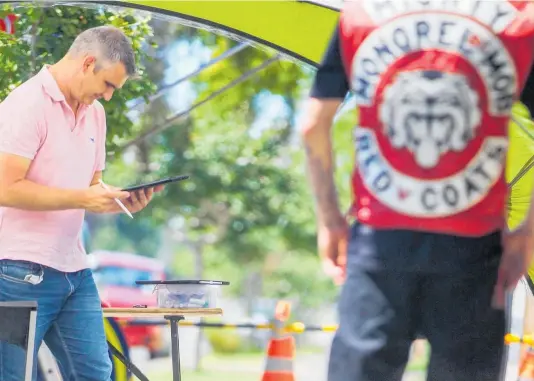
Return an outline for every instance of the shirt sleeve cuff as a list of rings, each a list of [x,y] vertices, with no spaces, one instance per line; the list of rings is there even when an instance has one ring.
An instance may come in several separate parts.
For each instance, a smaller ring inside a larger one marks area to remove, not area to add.
[[[314,98],[339,98],[344,99],[349,91],[347,83],[345,78],[344,73],[323,73],[317,76],[314,85],[311,90],[310,96]]]
[[[23,157],[32,160],[36,157],[34,152],[28,152],[20,149],[16,149],[12,147],[8,148],[6,147],[0,146],[0,153],[9,154],[10,154]]]

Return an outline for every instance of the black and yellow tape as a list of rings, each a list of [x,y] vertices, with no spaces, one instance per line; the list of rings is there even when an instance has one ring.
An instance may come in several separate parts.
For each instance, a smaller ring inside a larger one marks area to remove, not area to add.
[[[235,329],[266,329],[271,330],[275,327],[271,324],[233,323],[194,322],[190,321],[180,321],[179,325],[184,326],[210,328]],[[284,328],[285,332],[292,333],[301,333],[309,331],[324,332],[336,332],[338,325],[307,325],[301,322],[295,322],[285,326]],[[131,321],[121,321],[120,324],[124,326],[129,325],[167,325],[168,323],[162,320],[140,320],[136,319]]]

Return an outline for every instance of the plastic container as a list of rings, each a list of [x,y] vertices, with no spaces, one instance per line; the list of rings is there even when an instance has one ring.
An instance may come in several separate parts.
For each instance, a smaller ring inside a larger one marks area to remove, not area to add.
[[[155,285],[154,291],[157,292],[157,299],[158,307],[163,308],[216,308],[221,286],[228,285],[230,282],[206,280],[169,280],[167,281],[137,281],[136,283],[142,285]]]

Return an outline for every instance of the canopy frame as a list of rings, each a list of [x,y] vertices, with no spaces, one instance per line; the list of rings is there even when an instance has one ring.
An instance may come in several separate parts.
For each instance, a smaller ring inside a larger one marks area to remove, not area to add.
[[[276,43],[223,23],[213,21],[190,14],[169,9],[171,1],[148,1],[136,0],[132,1],[126,0],[121,1],[89,0],[76,1],[58,0],[41,0],[38,5],[42,6],[53,4],[92,6],[98,5],[142,10],[151,12],[158,15],[168,16],[177,19],[189,21],[198,27],[214,28],[219,34],[229,33],[231,37],[245,39],[248,43],[244,42],[219,56],[215,58],[207,64],[174,83],[170,87],[196,75],[209,66],[236,53],[236,51],[231,52],[232,49],[239,51],[252,42],[256,42],[280,52],[275,56],[276,60],[286,56],[313,67],[318,67],[320,59],[317,53],[313,59],[278,43]],[[141,139],[168,128],[175,121],[185,116],[197,107],[214,98],[221,93],[240,83],[259,71],[268,62],[274,58],[274,56],[256,68],[251,70],[229,84],[211,94],[203,100],[193,105],[187,110],[170,117],[160,126],[155,127],[146,134]],[[330,13],[322,13],[322,17],[333,17],[337,19],[340,10],[340,6],[317,0],[292,0],[287,3],[294,3],[322,9]],[[534,154],[520,170],[508,185],[512,187],[534,167]],[[12,1],[6,0],[0,0],[0,4],[36,4],[36,1],[26,0]],[[534,136],[516,119],[512,119],[532,141]],[[161,96],[159,92],[164,92],[166,88],[160,88],[153,97],[156,99]],[[205,1],[202,6],[209,6],[213,2]],[[329,36],[324,36],[323,43],[328,40]]]

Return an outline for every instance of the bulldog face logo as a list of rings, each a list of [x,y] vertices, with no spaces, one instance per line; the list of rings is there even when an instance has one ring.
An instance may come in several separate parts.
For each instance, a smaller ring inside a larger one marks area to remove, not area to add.
[[[400,73],[394,82],[385,89],[383,100],[379,110],[379,117],[385,128],[385,132],[394,148],[407,149],[412,153],[417,164],[424,169],[431,169],[437,165],[442,155],[450,151],[462,152],[473,138],[482,118],[479,105],[478,95],[471,87],[463,75],[430,71],[412,71]]]

